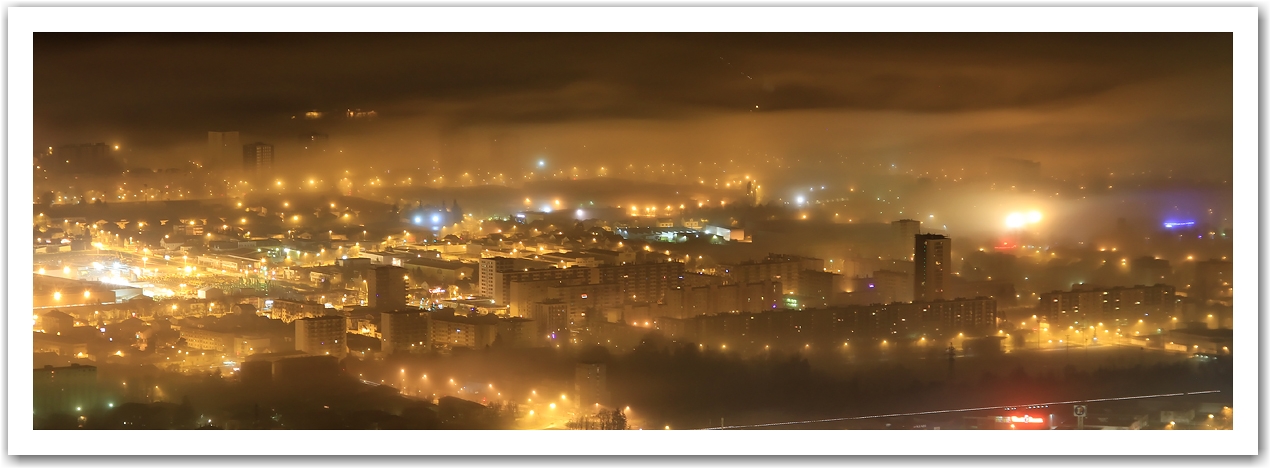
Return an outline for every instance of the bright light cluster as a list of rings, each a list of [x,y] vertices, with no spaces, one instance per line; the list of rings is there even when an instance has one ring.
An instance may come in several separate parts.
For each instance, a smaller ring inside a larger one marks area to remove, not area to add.
[[[1016,212],[1008,215],[1005,221],[1007,227],[1013,229],[1021,228],[1029,224],[1034,224],[1040,222],[1042,218],[1042,214],[1038,211],[1034,210],[1025,214]]]

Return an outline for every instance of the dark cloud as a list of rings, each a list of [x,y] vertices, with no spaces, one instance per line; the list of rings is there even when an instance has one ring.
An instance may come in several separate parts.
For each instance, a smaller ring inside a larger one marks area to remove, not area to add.
[[[623,124],[628,132],[655,132],[617,138],[622,142],[658,140],[718,150],[713,138],[749,141],[753,151],[782,151],[794,147],[839,150],[850,145],[823,136],[786,145],[812,118],[816,126],[855,125],[882,118],[903,127],[910,145],[938,145],[946,131],[962,132],[945,140],[971,146],[939,152],[974,152],[975,145],[1000,146],[974,137],[1049,142],[1055,147],[1089,147],[1094,142],[1137,148],[1131,154],[1175,153],[1177,147],[1229,149],[1231,46],[1230,34],[273,34],[37,34],[35,42],[35,135],[38,145],[115,138],[153,149],[197,142],[205,130],[234,128],[268,137],[295,133],[291,116],[310,110],[376,109],[384,122],[377,130],[342,130],[352,135],[378,132],[383,144],[426,125],[439,131],[520,132],[526,140],[554,140],[558,146],[571,146],[578,135],[596,133],[604,120]],[[852,140],[856,148],[884,146],[890,130]],[[1032,120],[1035,137],[991,116]],[[706,127],[723,134],[704,135]],[[769,136],[758,142],[755,131]]]

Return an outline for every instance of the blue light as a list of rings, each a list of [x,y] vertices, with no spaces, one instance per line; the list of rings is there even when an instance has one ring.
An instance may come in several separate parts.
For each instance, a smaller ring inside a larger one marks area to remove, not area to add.
[[[1167,229],[1172,229],[1176,227],[1186,227],[1195,225],[1195,221],[1185,221],[1181,222],[1166,222],[1162,225]]]
[[[417,225],[422,224],[423,220],[422,216],[420,216],[416,215],[414,218],[414,223]]]
[[[440,221],[440,215],[438,214],[433,214],[431,218],[432,222],[435,223],[439,223]]]

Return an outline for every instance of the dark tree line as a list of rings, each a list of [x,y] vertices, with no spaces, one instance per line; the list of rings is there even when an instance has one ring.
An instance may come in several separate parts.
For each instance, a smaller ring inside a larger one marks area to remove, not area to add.
[[[621,410],[602,410],[594,414],[579,414],[574,416],[566,425],[567,428],[577,430],[626,430],[629,428],[626,416]]]

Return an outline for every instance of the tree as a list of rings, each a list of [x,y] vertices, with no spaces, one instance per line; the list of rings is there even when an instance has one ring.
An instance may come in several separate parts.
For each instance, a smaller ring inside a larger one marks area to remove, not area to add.
[[[582,430],[628,430],[628,422],[623,412],[619,410],[602,410],[594,414],[588,414],[582,413],[575,416],[566,425],[569,429]]]
[[[607,418],[604,418],[605,423],[602,428],[605,430],[628,430],[628,424],[627,419],[623,411],[614,409],[608,412]]]
[[[572,418],[566,425],[567,428],[575,430],[592,430],[597,428],[596,416],[583,413],[579,413]]]

